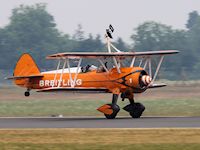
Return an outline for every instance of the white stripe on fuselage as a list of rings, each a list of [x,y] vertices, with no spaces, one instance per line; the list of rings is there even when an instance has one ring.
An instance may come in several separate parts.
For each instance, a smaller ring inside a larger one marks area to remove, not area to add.
[[[58,70],[53,70],[49,71],[41,72],[41,74],[49,74],[62,73],[62,70],[64,69],[60,69]],[[70,68],[70,73],[76,73],[77,71],[77,67],[74,67]],[[67,68],[65,68],[63,72],[64,73],[69,73],[69,69]],[[79,74],[81,72],[81,68],[79,68],[78,71]]]

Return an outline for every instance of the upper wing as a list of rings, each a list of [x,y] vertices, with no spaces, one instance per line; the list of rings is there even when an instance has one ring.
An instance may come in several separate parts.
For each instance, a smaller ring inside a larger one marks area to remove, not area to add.
[[[115,52],[111,53],[101,52],[73,52],[59,53],[47,56],[46,58],[49,59],[53,59],[68,58],[72,59],[87,58],[98,58],[96,57],[105,58],[110,57],[123,58],[127,57],[142,56],[159,55],[165,55],[178,53],[180,51],[174,50],[162,50],[160,51],[154,51],[138,52]]]

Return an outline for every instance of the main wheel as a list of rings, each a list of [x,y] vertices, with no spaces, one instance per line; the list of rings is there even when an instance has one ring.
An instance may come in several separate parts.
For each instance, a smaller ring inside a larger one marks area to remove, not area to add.
[[[30,96],[30,92],[27,91],[23,94],[27,97]]]
[[[110,105],[112,110],[113,110],[113,113],[109,115],[110,114],[104,114],[107,119],[114,119],[119,111],[120,109],[121,108],[117,105],[107,104]]]
[[[131,117],[132,115],[132,118],[140,118],[142,114],[145,109],[144,105],[140,103],[134,103],[133,106],[133,111],[132,109],[129,113]]]

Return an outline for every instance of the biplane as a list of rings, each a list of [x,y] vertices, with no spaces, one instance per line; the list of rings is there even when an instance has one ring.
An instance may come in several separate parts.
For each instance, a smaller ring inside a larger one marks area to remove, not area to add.
[[[13,79],[16,85],[27,89],[24,94],[26,96],[30,96],[30,90],[35,89],[39,92],[54,92],[58,91],[71,92],[85,92],[83,93],[93,92],[112,93],[112,99],[111,103],[103,105],[97,109],[104,114],[107,119],[114,119],[121,108],[117,105],[118,97],[121,96],[122,100],[128,99],[130,103],[126,106],[123,109],[129,113],[132,118],[140,118],[146,107],[142,104],[134,101],[134,94],[145,92],[148,89],[166,86],[166,84],[154,84],[155,80],[165,55],[168,55],[180,52],[176,50],[144,51],[146,52],[124,52],[118,49],[111,43],[112,35],[114,28],[110,25],[106,32],[105,36],[108,52],[70,52],[53,54],[46,57],[48,59],[56,59],[58,63],[56,70],[41,72],[30,55],[26,53],[21,56],[18,61],[14,70],[13,76],[7,79]],[[85,59],[91,59],[99,63],[99,67],[91,64],[83,66],[81,61]],[[154,63],[155,69],[152,69],[152,65],[154,56],[158,59]]]

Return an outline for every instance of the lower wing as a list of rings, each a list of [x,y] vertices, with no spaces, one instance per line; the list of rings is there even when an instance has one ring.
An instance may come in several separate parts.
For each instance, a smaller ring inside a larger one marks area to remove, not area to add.
[[[163,83],[161,84],[152,84],[148,87],[151,88],[158,88],[162,87],[167,86],[167,85]]]
[[[68,92],[83,93],[88,93],[86,92],[93,93],[108,93],[109,91],[109,90],[105,88],[101,88],[89,87],[91,88],[85,87],[73,87],[75,88],[69,87],[53,87],[49,88],[45,88],[37,91],[38,92],[54,92],[63,91]]]
[[[43,77],[43,75],[30,75],[28,76],[17,76],[7,77],[4,79],[11,80],[19,79],[32,78]]]

